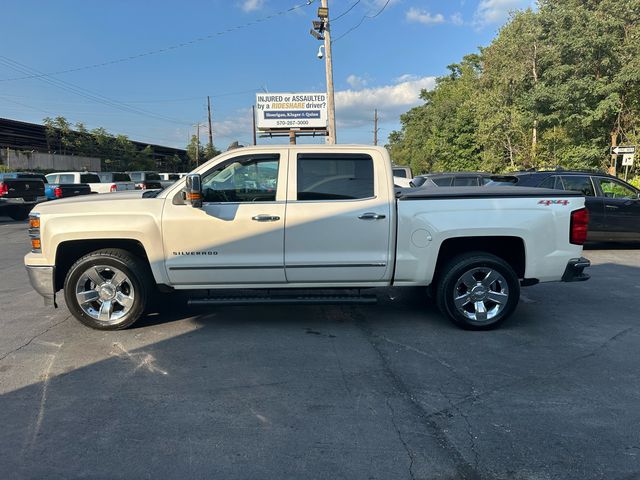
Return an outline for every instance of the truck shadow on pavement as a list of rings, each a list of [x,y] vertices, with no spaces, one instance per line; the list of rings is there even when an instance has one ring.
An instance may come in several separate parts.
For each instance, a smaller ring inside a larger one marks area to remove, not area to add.
[[[636,453],[640,442],[637,388],[640,340],[636,321],[640,294],[640,268],[602,263],[592,268],[592,283],[540,285],[523,290],[523,300],[514,317],[500,331],[467,333],[452,326],[427,299],[423,289],[378,289],[380,304],[369,306],[263,306],[184,309],[178,304],[145,317],[134,329],[117,332],[94,332],[71,320],[43,333],[0,363],[0,384],[11,385],[16,371],[28,372],[34,383],[13,390],[5,386],[0,402],[0,471],[8,472],[7,478],[65,478],[85,476],[96,478],[453,478],[588,478],[603,470],[612,479],[637,473]]]

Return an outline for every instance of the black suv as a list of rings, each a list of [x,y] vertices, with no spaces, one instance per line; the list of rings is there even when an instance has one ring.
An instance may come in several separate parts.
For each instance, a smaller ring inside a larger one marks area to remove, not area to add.
[[[640,190],[616,177],[602,173],[556,170],[552,171],[518,172],[513,174],[511,185],[578,191],[585,195],[585,203],[590,215],[589,229],[587,240],[593,242],[624,241],[640,241]]]

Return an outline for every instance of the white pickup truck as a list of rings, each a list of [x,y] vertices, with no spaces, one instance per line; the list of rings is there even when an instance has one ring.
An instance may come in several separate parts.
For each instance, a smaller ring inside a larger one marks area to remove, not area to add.
[[[198,167],[192,174],[161,191],[137,191],[105,196],[86,196],[38,204],[30,218],[31,251],[24,259],[33,288],[54,305],[56,292],[63,289],[67,307],[78,320],[93,328],[107,330],[126,328],[140,318],[157,291],[188,290],[195,304],[372,302],[376,297],[361,292],[370,287],[427,286],[442,312],[460,327],[483,330],[497,326],[515,311],[521,287],[541,282],[586,280],[589,261],[581,256],[589,218],[581,195],[573,192],[517,187],[469,187],[426,189],[394,189],[390,158],[385,148],[365,146],[257,146],[228,151]]]
[[[135,189],[135,184],[126,175],[118,180],[112,177],[110,181],[102,181],[99,173],[89,172],[57,172],[46,175],[47,181],[53,184],[87,184],[90,186],[92,193],[111,193],[119,191],[131,190]],[[114,175],[110,173],[107,175]]]

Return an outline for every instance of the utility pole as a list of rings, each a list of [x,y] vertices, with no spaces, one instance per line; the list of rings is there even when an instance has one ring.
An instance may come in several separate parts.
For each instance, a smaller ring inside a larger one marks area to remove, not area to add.
[[[335,111],[334,92],[331,39],[329,16],[327,12],[327,17],[324,19],[325,23],[324,39],[327,92],[328,122],[328,133],[327,144],[336,144],[337,139],[336,130]],[[328,10],[328,0],[322,0],[321,5],[324,8]]]
[[[256,133],[256,122],[255,109],[255,105],[252,105],[252,117],[253,133],[252,131],[253,137],[253,145],[255,145],[257,144]]]
[[[207,96],[208,119],[208,139],[209,151],[212,152],[213,150],[213,135],[212,124],[211,111],[210,98],[211,97]]]
[[[200,123],[198,123],[197,126],[197,130],[196,137],[197,135],[196,150],[196,167],[199,166],[199,158],[200,138]]]
[[[378,123],[378,113],[376,108],[374,111],[374,132],[373,130],[374,136],[374,146],[378,146],[378,130],[379,132]]]

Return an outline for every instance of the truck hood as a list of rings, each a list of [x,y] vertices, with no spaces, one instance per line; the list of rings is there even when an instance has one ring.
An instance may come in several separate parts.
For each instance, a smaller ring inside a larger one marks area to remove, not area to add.
[[[132,191],[117,192],[105,194],[90,194],[67,198],[59,199],[38,204],[33,210],[34,212],[45,213],[58,213],[59,211],[70,212],[77,210],[87,211],[93,209],[102,212],[112,207],[121,209],[126,208],[121,202],[141,200],[144,193],[142,190],[130,190]]]

